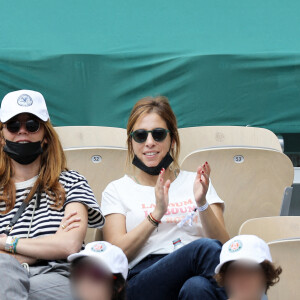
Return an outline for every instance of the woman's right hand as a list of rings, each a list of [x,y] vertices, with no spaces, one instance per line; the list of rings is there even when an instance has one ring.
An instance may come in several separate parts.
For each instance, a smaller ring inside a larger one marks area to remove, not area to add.
[[[168,180],[165,182],[164,177],[165,173],[165,169],[163,168],[159,174],[155,188],[156,206],[152,214],[153,216],[156,220],[160,220],[164,216],[167,211],[169,203],[169,196],[168,194],[171,182],[172,181]]]
[[[75,211],[71,213],[70,213],[64,217],[63,217],[61,222],[59,228],[56,233],[65,232],[67,232],[71,230],[71,229],[78,228],[79,226],[78,222],[82,221],[80,217],[77,217],[77,212]]]

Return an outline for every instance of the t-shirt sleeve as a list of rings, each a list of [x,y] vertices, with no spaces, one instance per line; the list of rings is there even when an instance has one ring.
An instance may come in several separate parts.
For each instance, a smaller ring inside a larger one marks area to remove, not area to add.
[[[105,219],[102,213],[99,205],[97,202],[93,192],[90,187],[86,179],[82,176],[78,174],[76,180],[73,180],[71,186],[67,189],[66,194],[66,199],[64,207],[69,203],[78,202],[84,204],[88,209],[88,227],[93,228],[99,228],[104,227]]]
[[[102,194],[101,208],[103,212],[103,215],[106,216],[110,214],[117,213],[122,214],[126,216],[127,211],[123,204],[119,195],[119,192],[114,182],[111,182],[105,189]]]
[[[216,204],[218,203],[223,205],[223,210],[224,208],[224,202],[218,195],[213,185],[211,179],[210,182],[208,190],[206,197],[208,203],[211,204]]]

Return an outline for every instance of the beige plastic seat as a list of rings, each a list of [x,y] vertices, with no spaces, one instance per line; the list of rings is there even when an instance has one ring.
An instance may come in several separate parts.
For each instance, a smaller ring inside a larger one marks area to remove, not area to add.
[[[239,234],[252,234],[258,236],[267,242],[270,242],[276,240],[294,238],[300,238],[300,216],[276,216],[272,217],[267,217],[251,219],[243,223],[239,231]]]
[[[181,144],[181,151],[179,160],[180,162],[189,154],[197,150],[209,148],[222,147],[247,147],[270,148],[282,152],[282,148],[276,135],[271,131],[263,128],[232,126],[205,126],[199,127],[180,128],[179,132]]]
[[[102,192],[108,184],[112,181],[122,177],[125,173],[125,167],[127,152],[127,148],[109,147],[84,147],[80,148],[69,148],[64,150],[67,160],[67,164],[69,169],[78,171],[81,174],[86,177],[87,180],[92,189],[99,204],[101,203]],[[88,229],[85,241],[87,243],[95,240],[97,231],[94,229]]]
[[[275,241],[268,244],[269,245],[273,261],[277,266],[281,266],[283,270],[282,274],[280,276],[280,280],[277,284],[270,288],[268,292],[268,300],[280,300],[284,299],[291,300],[300,300],[300,278],[299,274],[300,262],[300,239],[292,239],[288,240]]]
[[[197,167],[207,161],[211,164],[211,178],[214,186],[218,194],[225,202],[225,218],[226,226],[231,236],[236,236],[242,223],[249,219],[262,217],[279,215],[283,195],[285,188],[293,183],[294,172],[292,163],[288,157],[282,153],[277,151],[258,148],[219,148],[195,151],[186,157],[182,163],[181,168],[190,171],[196,171]]]
[[[58,134],[62,144],[63,148],[79,147],[94,147],[101,146],[122,147],[126,147],[126,130],[122,128],[109,127],[93,126],[65,126],[63,127],[55,127],[55,129]]]

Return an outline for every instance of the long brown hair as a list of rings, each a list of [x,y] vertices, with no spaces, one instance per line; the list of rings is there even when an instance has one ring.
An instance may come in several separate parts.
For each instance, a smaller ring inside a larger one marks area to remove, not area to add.
[[[45,192],[52,200],[54,202],[53,207],[58,209],[61,208],[65,200],[65,191],[63,187],[59,182],[59,177],[62,171],[67,170],[66,159],[58,136],[50,121],[42,123],[45,129],[45,134],[44,138],[48,141],[43,146],[43,152],[41,155],[41,163],[39,176],[37,180],[26,198],[27,202],[31,199],[39,187],[40,192]],[[12,180],[13,170],[10,157],[3,151],[3,144],[0,148],[0,188],[2,192],[0,196],[0,202],[4,201],[6,208],[0,214],[4,214],[10,211],[14,207],[16,198],[16,192],[15,185]],[[0,122],[1,139],[3,139],[3,123]]]
[[[127,125],[127,142],[128,150],[127,163],[131,162],[134,156],[134,152],[133,151],[131,133],[135,124],[140,117],[146,114],[155,113],[159,115],[166,123],[167,127],[170,132],[171,142],[174,142],[174,146],[170,151],[174,161],[173,163],[176,168],[179,167],[178,159],[180,150],[180,141],[177,126],[177,122],[176,117],[170,105],[167,97],[163,96],[158,96],[156,97],[146,97],[139,100],[134,106],[131,112]]]

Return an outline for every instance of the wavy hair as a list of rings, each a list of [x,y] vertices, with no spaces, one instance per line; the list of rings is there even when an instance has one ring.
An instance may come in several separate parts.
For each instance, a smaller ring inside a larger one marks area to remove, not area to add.
[[[266,282],[266,286],[265,293],[266,291],[266,294],[270,287],[274,285],[279,282],[280,278],[281,277],[279,277],[282,272],[282,268],[281,267],[277,267],[272,263],[266,260],[259,264],[262,269],[265,277]],[[228,267],[234,262],[232,261],[224,264],[221,269],[219,273],[215,275],[215,278],[220,287],[224,287],[225,283],[226,271],[227,273]]]
[[[139,100],[134,106],[129,117],[127,125],[127,144],[128,148],[127,165],[131,162],[134,156],[132,144],[132,140],[131,133],[135,124],[139,118],[146,114],[155,113],[159,115],[166,123],[168,130],[170,131],[171,141],[175,143],[175,147],[171,149],[170,153],[174,160],[173,164],[177,169],[179,166],[178,160],[180,149],[180,142],[179,135],[177,127],[177,122],[176,117],[170,105],[167,97],[163,96],[158,96],[156,97],[146,97]]]
[[[67,170],[66,159],[58,136],[50,121],[40,123],[45,127],[45,134],[44,138],[48,140],[43,146],[43,152],[41,155],[41,162],[39,176],[26,198],[25,201],[30,201],[34,194],[35,194],[38,188],[40,192],[45,192],[53,202],[53,207],[58,209],[61,208],[65,200],[65,191],[62,185],[60,184],[59,179],[61,172]],[[16,198],[16,191],[14,182],[12,181],[13,169],[10,157],[3,151],[3,144],[0,148],[0,188],[2,192],[0,196],[0,203],[5,202],[5,210],[0,213],[5,214],[12,210],[15,204]],[[0,122],[1,139],[3,139],[3,123]]]

